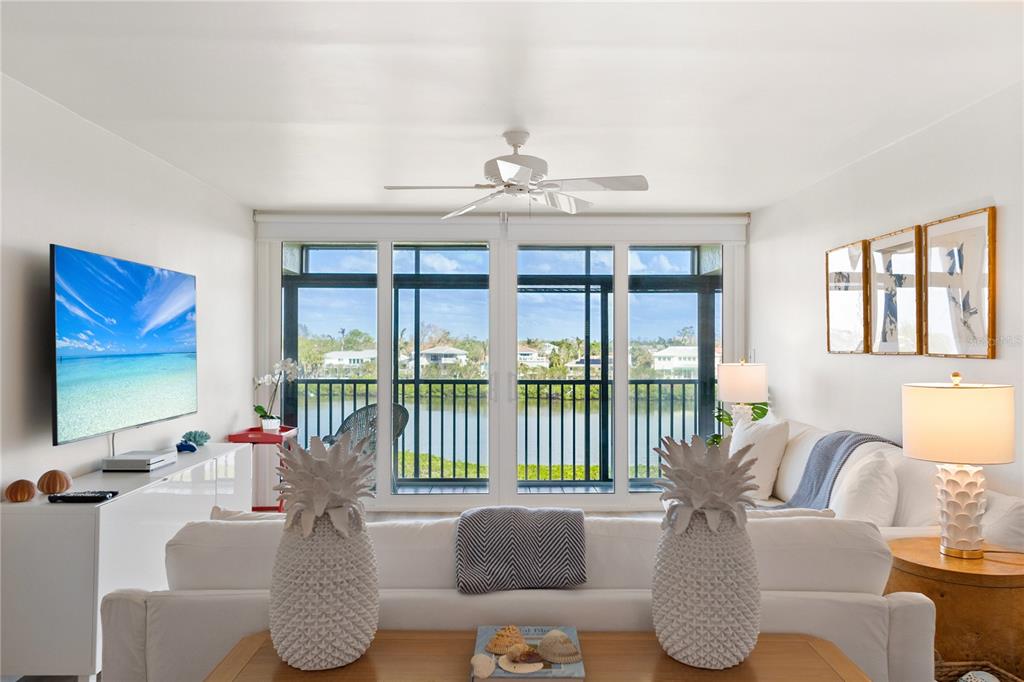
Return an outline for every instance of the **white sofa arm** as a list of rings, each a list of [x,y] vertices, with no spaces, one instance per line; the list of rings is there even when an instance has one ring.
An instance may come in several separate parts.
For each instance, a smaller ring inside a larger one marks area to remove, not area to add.
[[[153,592],[127,591],[110,593],[104,600],[102,611],[104,634],[103,661],[103,677],[106,682],[175,682],[204,679],[242,637],[269,628],[269,590],[179,590]]]
[[[935,607],[933,602],[923,594],[906,592],[898,592],[885,595],[889,606],[889,635],[888,648],[890,679],[909,682],[930,681],[934,680],[934,659],[933,648],[935,632]]]
[[[105,682],[144,682],[146,678],[146,607],[145,598],[149,593],[144,590],[117,590],[106,595],[101,601],[102,647],[102,675]]]

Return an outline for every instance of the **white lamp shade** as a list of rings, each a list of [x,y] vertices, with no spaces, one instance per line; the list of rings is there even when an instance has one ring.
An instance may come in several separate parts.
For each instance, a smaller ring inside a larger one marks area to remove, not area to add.
[[[902,386],[902,428],[904,453],[911,458],[937,462],[970,465],[1004,464],[1014,460],[1015,417],[1014,412],[1014,388],[1010,385],[917,383]]]
[[[765,364],[739,363],[723,363],[718,366],[718,400],[729,403],[751,403],[766,402],[768,398],[767,368]]]

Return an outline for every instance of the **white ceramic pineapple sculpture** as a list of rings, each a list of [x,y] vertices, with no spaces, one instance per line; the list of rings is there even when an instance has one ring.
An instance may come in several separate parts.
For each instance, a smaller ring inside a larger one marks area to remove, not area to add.
[[[373,546],[365,527],[362,499],[372,493],[374,453],[362,454],[362,442],[353,443],[347,433],[328,450],[318,438],[313,438],[309,452],[295,444],[280,448],[282,483],[274,489],[282,492],[286,514],[285,528],[273,569],[270,598],[270,628],[273,645],[283,662],[303,670],[319,670],[343,666],[359,658],[368,648],[378,628],[378,574]]]
[[[724,669],[741,663],[754,648],[760,628],[760,593],[755,554],[745,527],[747,506],[754,503],[747,493],[757,488],[750,473],[754,460],[742,460],[750,446],[729,457],[729,438],[716,447],[694,437],[690,444],[663,438],[663,448],[656,449],[662,460],[661,498],[668,503],[655,565],[652,595],[653,620],[658,640],[670,657],[697,668]]]

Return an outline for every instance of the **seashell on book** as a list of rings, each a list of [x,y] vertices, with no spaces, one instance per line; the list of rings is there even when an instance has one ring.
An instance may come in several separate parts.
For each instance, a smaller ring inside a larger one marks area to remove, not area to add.
[[[498,665],[505,671],[514,674],[528,674],[536,672],[543,669],[545,665],[541,662],[533,663],[526,663],[511,661],[507,655],[503,655],[498,660]]]
[[[492,676],[496,668],[496,662],[494,657],[481,653],[474,655],[471,659],[471,663],[474,679],[486,679]]]
[[[514,625],[506,625],[498,630],[487,644],[485,648],[488,652],[501,655],[505,654],[518,644],[526,645],[525,640],[519,628]]]
[[[554,629],[546,633],[538,645],[538,650],[541,656],[549,662],[561,664],[575,663],[582,659],[581,652],[566,633],[560,630]]]

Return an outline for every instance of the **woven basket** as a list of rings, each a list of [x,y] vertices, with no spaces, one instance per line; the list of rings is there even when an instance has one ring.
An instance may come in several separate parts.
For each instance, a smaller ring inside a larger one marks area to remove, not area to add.
[[[962,676],[971,671],[982,671],[992,674],[1002,682],[1024,682],[1021,678],[1011,674],[988,662],[983,661],[949,662],[935,661],[935,682],[957,682]]]

